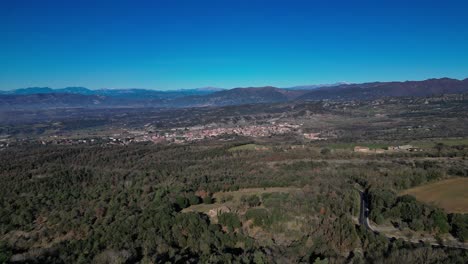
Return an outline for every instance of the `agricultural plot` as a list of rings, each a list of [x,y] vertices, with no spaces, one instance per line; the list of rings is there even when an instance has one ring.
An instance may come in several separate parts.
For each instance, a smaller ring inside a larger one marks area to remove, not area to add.
[[[425,203],[432,204],[443,209],[448,212],[455,213],[468,213],[468,178],[453,178],[417,187],[403,191],[402,194],[408,194],[416,197],[416,199]]]

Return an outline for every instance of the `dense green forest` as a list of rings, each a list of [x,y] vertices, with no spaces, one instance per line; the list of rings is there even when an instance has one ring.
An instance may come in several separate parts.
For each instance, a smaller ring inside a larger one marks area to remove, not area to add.
[[[434,233],[451,233],[461,241],[467,241],[467,215],[446,213],[439,209],[417,202],[413,197],[396,195],[400,190],[449,177],[468,175],[465,159],[468,153],[467,146],[443,146],[416,153],[394,153],[379,155],[364,155],[347,150],[331,149],[310,145],[300,147],[278,144],[270,145],[268,150],[256,151],[249,150],[231,151],[232,147],[245,142],[233,143],[205,143],[180,145],[133,144],[126,146],[99,145],[81,146],[45,146],[33,144],[6,149],[0,152],[0,262],[16,261],[34,263],[164,263],[168,262],[195,263],[260,263],[283,262],[322,263],[467,263],[468,251],[419,243],[415,244],[373,233],[359,225],[359,189],[367,190],[371,208],[370,218],[377,223],[392,219],[402,226]],[[255,187],[294,187],[300,191],[285,194],[277,193],[241,197],[242,213],[233,211],[220,214],[216,222],[204,213],[181,211],[191,205],[219,203],[212,194],[221,191],[233,191]]]

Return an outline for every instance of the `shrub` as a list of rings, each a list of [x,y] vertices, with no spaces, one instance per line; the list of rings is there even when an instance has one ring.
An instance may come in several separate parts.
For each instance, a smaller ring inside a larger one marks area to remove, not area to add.
[[[189,200],[190,205],[195,205],[200,204],[200,197],[199,197],[194,194],[190,194],[187,196],[188,202]]]
[[[271,220],[269,212],[265,209],[261,208],[256,208],[254,209],[249,209],[246,213],[245,215],[247,219],[252,219],[254,223],[254,225],[263,227],[267,227],[271,225]]]
[[[218,216],[218,223],[224,226],[227,226],[230,232],[237,228],[241,227],[241,223],[237,215],[237,214],[229,212],[225,213],[223,213]]]
[[[203,203],[206,204],[213,204],[214,201],[212,197],[211,196],[207,196],[203,198]]]
[[[250,207],[259,206],[261,203],[260,199],[257,195],[253,195],[247,196],[243,195],[240,200],[242,204]]]

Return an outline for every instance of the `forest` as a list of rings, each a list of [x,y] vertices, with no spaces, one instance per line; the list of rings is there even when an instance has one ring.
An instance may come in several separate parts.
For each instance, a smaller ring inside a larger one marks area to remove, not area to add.
[[[0,151],[0,262],[47,263],[271,263],[293,262],[306,263],[467,263],[468,250],[393,239],[367,229],[357,221],[360,209],[359,188],[367,192],[370,205],[370,219],[377,224],[389,221],[401,228],[425,232],[439,236],[449,233],[461,242],[468,240],[468,214],[448,214],[433,206],[418,202],[414,197],[397,195],[401,190],[452,177],[468,177],[466,162],[468,145],[435,145],[418,153],[399,152],[376,155],[364,155],[348,149],[328,148],[313,143],[294,146],[288,143],[263,143],[267,148],[261,150],[237,148],[250,142],[240,140],[235,142],[215,141],[175,145],[159,145],[144,143],[121,146],[107,145],[67,146],[32,144],[21,145]],[[218,193],[228,194],[251,188],[287,187],[294,191],[286,193],[275,192],[241,196],[235,210],[223,212],[215,219],[205,213],[186,210],[191,208],[233,203],[232,194],[219,199]]]

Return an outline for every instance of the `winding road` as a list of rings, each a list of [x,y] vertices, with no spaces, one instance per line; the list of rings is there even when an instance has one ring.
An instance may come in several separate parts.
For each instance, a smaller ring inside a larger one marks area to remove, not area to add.
[[[395,236],[389,235],[383,232],[381,232],[376,228],[371,225],[369,219],[369,215],[370,211],[366,195],[364,191],[358,189],[360,196],[360,205],[359,224],[369,230],[377,234],[381,234],[388,238],[388,239],[393,240],[397,239]],[[432,246],[439,247],[453,248],[462,249],[468,250],[468,245],[464,243],[460,242],[449,242],[441,244],[436,242],[430,242],[426,241]],[[401,237],[400,238],[407,242],[415,244],[420,244],[424,241],[412,239]]]

